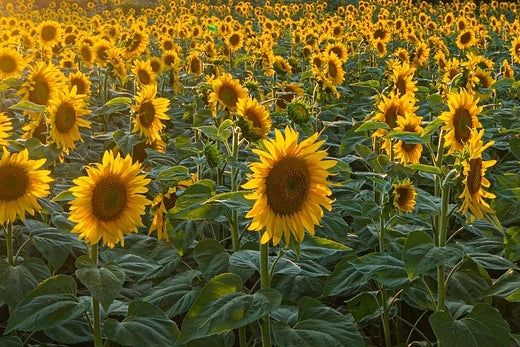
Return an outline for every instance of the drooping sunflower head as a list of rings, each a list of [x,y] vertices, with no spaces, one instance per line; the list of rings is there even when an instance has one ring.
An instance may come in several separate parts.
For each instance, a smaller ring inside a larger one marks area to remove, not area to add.
[[[156,97],[157,91],[157,87],[154,83],[153,85],[146,85],[135,95],[136,104],[131,108],[135,114],[132,121],[133,125],[132,132],[139,132],[139,136],[145,136],[147,140],[147,143],[152,143],[155,141],[161,140],[161,134],[164,127],[162,120],[168,120],[169,118],[167,114],[169,107],[169,99],[160,97]]]
[[[111,248],[120,243],[124,247],[124,235],[136,232],[138,227],[143,226],[141,217],[145,212],[145,206],[151,203],[144,195],[148,190],[146,186],[151,180],[141,174],[140,163],[133,164],[130,154],[123,158],[118,154],[114,157],[112,151],[106,151],[103,156],[102,163],[97,163],[86,168],[87,175],[76,178],[73,182],[74,186],[69,190],[75,198],[70,203],[70,209],[69,220],[77,225],[70,231],[77,234],[89,244],[97,244],[100,240]]]
[[[393,206],[401,213],[411,213],[415,208],[417,191],[412,183],[408,177],[404,181],[397,182],[392,185],[393,189]]]
[[[232,77],[230,74],[226,73],[211,81],[213,91],[209,93],[208,102],[215,106],[218,104],[231,109],[235,109],[237,105],[239,99],[247,97],[247,89],[240,85],[240,82]]]
[[[245,218],[253,218],[248,228],[253,231],[263,231],[261,242],[266,243],[271,240],[275,246],[283,239],[287,246],[293,238],[297,243],[303,241],[305,229],[313,235],[323,215],[323,208],[331,210],[332,201],[329,197],[332,193],[328,186],[327,178],[331,174],[328,170],[336,164],[336,160],[324,160],[328,152],[319,149],[325,141],[317,141],[318,134],[316,133],[298,144],[298,133],[290,127],[285,127],[285,137],[279,130],[275,129],[275,138],[264,141],[265,150],[253,149],[254,153],[258,155],[260,160],[249,165],[252,173],[248,175],[248,182],[241,187],[254,190],[246,198],[255,201],[253,206]]]
[[[33,160],[29,159],[29,155],[27,150],[12,154],[4,147],[2,157],[0,161],[0,224],[10,223],[14,223],[17,218],[24,220],[27,213],[34,215],[35,211],[42,210],[37,198],[43,198],[49,195],[49,183],[53,181],[48,170],[39,169],[44,165],[46,159]]]
[[[149,235],[155,231],[159,240],[169,241],[166,222],[165,218],[168,211],[176,206],[177,198],[181,195],[183,191],[194,183],[198,181],[197,175],[193,174],[189,179],[177,182],[174,186],[170,187],[163,193],[158,194],[154,199],[151,205],[151,210],[153,214],[153,219],[148,232]]]
[[[497,160],[483,160],[482,155],[483,151],[493,145],[495,141],[490,141],[484,145],[482,138],[484,133],[483,129],[479,131],[472,129],[470,138],[465,147],[467,151],[466,157],[462,162],[464,180],[463,178],[464,190],[458,197],[464,199],[458,212],[466,213],[469,209],[471,213],[470,220],[472,221],[476,218],[482,219],[484,212],[489,213],[493,212],[489,205],[483,198],[490,199],[496,198],[494,194],[489,192],[483,188],[490,188],[490,183],[485,176],[486,170],[495,164]]]
[[[75,141],[83,141],[79,128],[90,128],[90,121],[85,120],[83,116],[91,113],[86,105],[84,95],[78,95],[75,87],[70,90],[60,90],[50,104],[48,108],[50,129],[50,136],[56,144],[58,148],[61,148],[64,152],[68,154],[70,149],[75,149]]]
[[[451,154],[457,151],[462,151],[465,145],[471,137],[471,130],[482,127],[478,119],[478,114],[484,109],[480,106],[477,106],[479,99],[472,94],[463,89],[462,89],[457,93],[450,93],[448,96],[448,103],[449,111],[445,111],[438,117],[444,121],[443,130],[447,131],[445,135],[445,146],[449,148],[448,154]]]
[[[241,130],[242,136],[247,140],[251,142],[257,142],[258,140],[266,138],[271,128],[271,118],[268,109],[263,105],[258,103],[257,99],[251,98],[244,98],[238,100],[237,107],[237,112],[239,115],[237,123]]]
[[[25,60],[20,53],[12,48],[6,47],[0,47],[0,78],[5,79],[13,77],[16,78],[20,77],[23,71],[27,64]]]

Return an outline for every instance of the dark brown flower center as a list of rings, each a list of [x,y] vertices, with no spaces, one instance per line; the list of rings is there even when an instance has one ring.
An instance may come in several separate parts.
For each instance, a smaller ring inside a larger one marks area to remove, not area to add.
[[[127,202],[127,192],[125,184],[117,177],[113,176],[108,176],[97,183],[93,191],[92,200],[92,211],[95,217],[101,221],[108,222],[118,219],[125,210]]]
[[[331,77],[334,78],[338,76],[338,70],[334,61],[329,61],[328,64],[328,72]]]
[[[21,167],[12,165],[8,165],[0,168],[0,201],[13,201],[19,199],[25,195],[29,186],[29,177],[26,171]]]
[[[463,45],[466,45],[470,42],[472,37],[471,32],[465,32],[465,33],[461,35],[460,39],[460,43]]]
[[[11,73],[15,71],[17,66],[15,59],[14,60],[11,56],[5,55],[0,57],[0,70],[1,70],[5,73]]]
[[[240,37],[239,34],[233,34],[229,37],[229,41],[232,46],[236,46],[239,45],[240,41]]]
[[[469,160],[470,170],[469,168],[467,179],[467,184],[468,190],[472,197],[479,193],[481,187],[482,175],[482,160],[479,156],[479,158],[474,158]]]
[[[147,100],[141,104],[139,111],[139,120],[141,125],[145,127],[149,127],[153,122],[155,118],[155,107],[152,102]]]
[[[405,186],[403,187],[396,188],[396,195],[398,196],[396,200],[397,205],[401,208],[405,208],[409,205],[413,203],[413,198],[414,200],[413,193],[413,189],[410,187]]]
[[[51,41],[55,39],[56,39],[57,33],[57,31],[55,27],[51,25],[48,25],[43,27],[41,33],[41,37],[43,41]]]
[[[226,106],[231,107],[235,107],[238,100],[237,96],[234,89],[232,87],[225,85],[227,86],[222,86],[220,90],[219,97]]]
[[[151,82],[152,78],[149,73],[149,72],[143,69],[139,69],[138,72],[138,78],[141,84],[142,83],[144,85],[149,85]]]
[[[392,105],[390,106],[389,106],[384,115],[385,117],[385,121],[389,126],[392,129],[396,127],[397,125],[398,108],[396,105]]]
[[[33,89],[29,91],[29,95],[28,100],[36,104],[43,105],[47,105],[49,101],[50,93],[50,89],[49,84],[45,78],[41,76],[36,76],[34,79]]]
[[[406,94],[406,82],[403,76],[399,75],[395,84],[395,86],[398,92],[399,92],[399,96],[402,96]]]
[[[70,81],[71,86],[76,86],[77,90],[77,94],[85,94],[86,92],[86,85],[82,79],[80,78],[75,78]]]
[[[76,119],[76,112],[74,107],[68,103],[62,103],[58,108],[56,112],[55,118],[55,122],[57,130],[61,133],[67,133],[75,125]]]
[[[310,189],[310,173],[307,165],[305,161],[296,157],[284,157],[274,165],[266,179],[266,188],[267,202],[269,206],[276,215],[289,216],[301,210],[306,203],[308,194]]]
[[[462,144],[467,142],[470,136],[471,130],[473,126],[472,122],[471,115],[467,109],[463,107],[459,107],[459,108],[455,110],[453,118],[455,137],[456,141]]]

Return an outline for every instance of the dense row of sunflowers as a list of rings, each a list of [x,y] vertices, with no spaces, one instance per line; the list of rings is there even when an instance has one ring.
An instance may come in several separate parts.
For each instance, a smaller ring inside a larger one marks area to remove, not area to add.
[[[520,122],[518,114],[520,46],[518,4],[493,1],[479,6],[469,0],[441,6],[405,1],[361,1],[329,9],[326,2],[288,4],[243,2],[224,4],[178,0],[160,1],[151,8],[134,8],[125,0],[77,3],[51,1],[42,8],[37,1],[0,2],[0,94],[0,142],[3,152],[0,163],[0,222],[4,229],[0,298],[8,309],[2,314],[3,342],[22,346],[46,342],[138,345],[188,345],[220,344],[295,346],[302,343],[353,346],[421,343],[454,346],[464,344],[504,346],[519,341],[516,317],[520,279],[517,270],[519,236]]]

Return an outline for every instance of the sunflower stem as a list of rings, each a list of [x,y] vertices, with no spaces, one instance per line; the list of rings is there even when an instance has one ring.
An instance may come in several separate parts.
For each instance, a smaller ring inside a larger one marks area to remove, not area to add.
[[[101,323],[100,308],[100,304],[96,298],[92,297],[92,302],[93,322],[94,344],[95,347],[102,347],[103,345],[101,333]],[[91,246],[90,253],[91,259],[95,264],[97,268],[98,262],[98,243],[96,243]]]
[[[383,311],[382,318],[383,331],[385,343],[386,347],[391,347],[390,330],[389,316],[388,307],[388,303],[386,289],[385,285],[380,285],[382,306]],[[380,223],[379,248],[380,252],[385,252],[385,241],[384,243],[385,235],[385,228],[384,207],[384,202],[385,198],[384,193],[384,189],[382,189],[380,193],[381,205]]]
[[[231,154],[235,161],[231,168],[231,188],[233,192],[238,191],[238,170],[236,166],[236,162],[238,159],[239,135],[238,129],[235,128],[233,131]],[[240,245],[238,221],[238,211],[235,209],[233,209],[231,219],[231,228],[232,244],[234,253],[240,249]]]
[[[267,241],[265,244],[260,244],[260,269],[261,287],[262,289],[271,287],[270,286],[268,262],[269,245]],[[261,321],[262,343],[263,347],[271,347],[270,327],[269,314],[268,314],[262,318]]]
[[[11,266],[15,266],[15,263],[13,255],[13,240],[12,227],[12,223],[8,222],[6,226],[4,228],[6,237],[7,255],[8,264]]]

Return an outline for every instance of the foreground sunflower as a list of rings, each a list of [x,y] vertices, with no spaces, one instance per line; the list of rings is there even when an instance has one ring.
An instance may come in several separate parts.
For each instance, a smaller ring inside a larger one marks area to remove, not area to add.
[[[147,139],[147,143],[152,143],[155,141],[161,140],[161,134],[162,130],[165,126],[161,120],[167,120],[170,118],[166,115],[169,105],[169,98],[156,98],[157,91],[157,87],[154,83],[153,85],[146,85],[135,95],[136,105],[132,106],[132,109],[135,113],[135,117],[133,117],[133,125],[132,132],[139,132],[140,137],[144,135]]]
[[[483,129],[479,131],[472,129],[470,139],[467,144],[468,156],[463,162],[462,160],[464,180],[463,178],[464,190],[458,197],[464,199],[459,211],[465,214],[469,209],[471,213],[470,221],[476,218],[483,219],[483,212],[489,213],[493,212],[489,205],[483,198],[495,199],[495,194],[483,190],[490,187],[490,182],[484,177],[487,169],[495,164],[497,160],[492,160],[482,161],[482,155],[483,151],[494,144],[494,140],[483,145],[482,137],[484,133]]]
[[[4,147],[2,157],[0,161],[0,224],[12,223],[18,218],[24,221],[26,212],[33,216],[35,211],[41,210],[41,206],[36,199],[43,198],[49,195],[49,183],[53,181],[48,170],[40,170],[41,166],[45,163],[46,159],[33,160],[29,159],[29,155],[27,150],[12,154]]]
[[[450,93],[448,96],[448,104],[449,110],[442,113],[439,118],[445,122],[445,124],[442,129],[448,131],[445,135],[445,147],[449,147],[448,155],[458,151],[462,151],[470,138],[472,128],[473,129],[480,128],[481,126],[477,116],[484,109],[480,106],[477,106],[479,99],[474,97],[474,95],[462,89],[457,93]]]
[[[392,184],[393,190],[393,205],[399,212],[404,213],[410,213],[414,210],[416,203],[416,198],[417,192],[415,188],[408,177],[405,180]]]
[[[298,132],[287,126],[285,130],[285,138],[279,130],[275,129],[275,139],[269,139],[262,142],[266,150],[253,149],[253,152],[259,156],[260,162],[252,162],[249,166],[253,173],[248,175],[249,181],[241,186],[245,189],[254,189],[253,193],[246,195],[246,199],[255,200],[253,207],[247,214],[245,218],[254,218],[247,229],[254,231],[265,230],[261,237],[261,243],[265,244],[271,240],[275,246],[283,239],[287,246],[293,237],[298,243],[304,239],[304,229],[314,236],[315,225],[318,225],[323,215],[322,207],[330,211],[332,201],[329,197],[332,193],[329,188],[327,178],[330,174],[329,169],[336,165],[336,160],[322,160],[328,153],[324,150],[317,150],[324,144],[325,140],[317,141],[317,133],[298,144]]]
[[[48,108],[50,128],[50,135],[58,147],[62,149],[67,155],[70,149],[75,149],[75,141],[83,141],[79,127],[90,128],[90,122],[82,118],[84,116],[92,112],[87,108],[84,95],[76,94],[76,87],[73,87],[72,90],[61,90],[57,93],[56,98],[52,100]]]
[[[112,151],[106,151],[103,156],[102,161],[86,168],[87,176],[78,177],[72,182],[76,185],[69,189],[75,198],[71,202],[69,220],[77,224],[70,232],[80,234],[79,237],[89,244],[96,244],[102,239],[103,245],[107,245],[112,248],[119,243],[124,247],[124,235],[137,231],[137,227],[143,226],[141,217],[145,212],[145,208],[150,202],[144,195],[148,190],[145,186],[151,181],[140,173],[140,163],[133,164],[130,154],[123,158],[118,154],[114,157]]]

